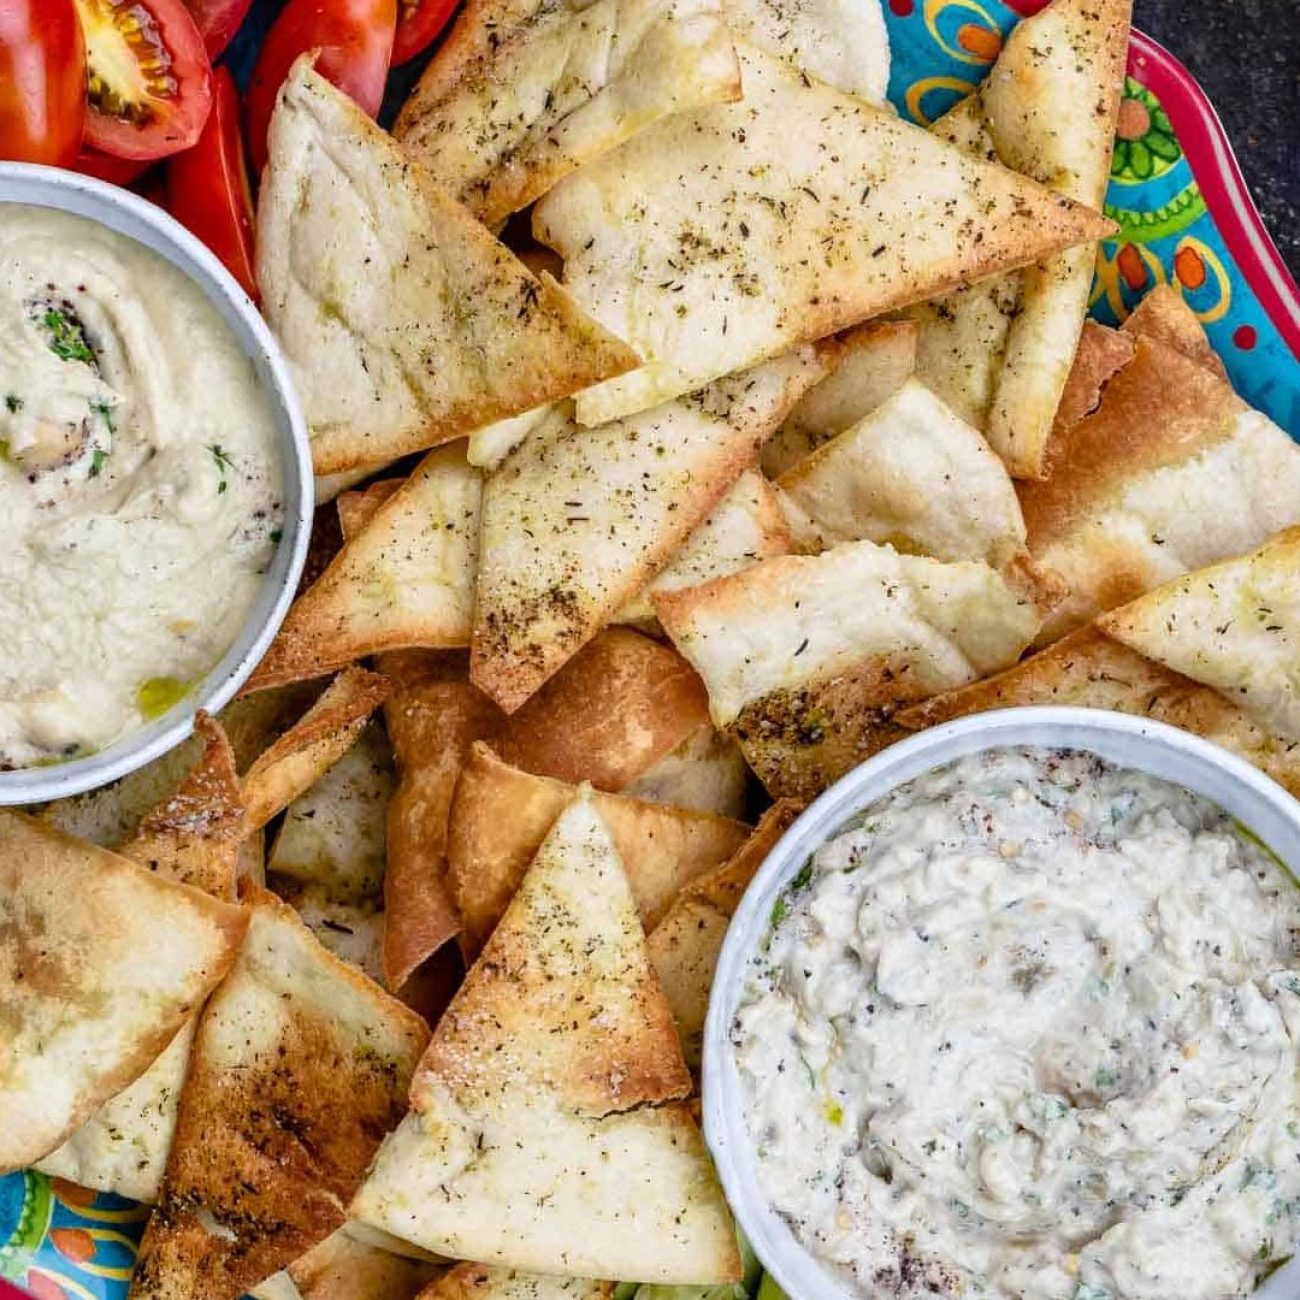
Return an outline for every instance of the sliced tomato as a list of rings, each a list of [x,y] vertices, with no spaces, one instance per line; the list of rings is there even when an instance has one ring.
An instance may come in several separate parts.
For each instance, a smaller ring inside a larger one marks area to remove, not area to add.
[[[351,97],[368,115],[375,116],[381,103],[390,62],[396,24],[396,0],[289,0],[266,38],[253,73],[246,99],[250,152],[255,169],[260,172],[266,161],[268,128],[278,92],[296,59],[308,51],[317,51],[316,68],[320,74]]]
[[[200,34],[182,0],[75,0],[87,46],[89,112],[86,141],[100,151],[125,159],[156,159],[190,148],[198,138],[211,108],[211,66]]]
[[[392,56],[393,64],[402,64],[421,54],[444,30],[458,7],[458,0],[399,0],[399,15]]]
[[[196,145],[170,159],[166,169],[166,205],[169,211],[213,251],[252,298],[258,298],[254,270],[254,211],[243,147],[238,94],[229,70],[221,66],[214,74],[213,109]]]
[[[73,161],[81,145],[85,115],[85,50],[79,22],[71,0],[0,0],[0,159],[63,166]]]
[[[226,48],[239,29],[252,4],[252,0],[184,0],[203,39],[208,55],[214,62]]]
[[[123,159],[88,148],[83,147],[71,165],[72,170],[124,187],[132,186],[152,164],[149,159]]]

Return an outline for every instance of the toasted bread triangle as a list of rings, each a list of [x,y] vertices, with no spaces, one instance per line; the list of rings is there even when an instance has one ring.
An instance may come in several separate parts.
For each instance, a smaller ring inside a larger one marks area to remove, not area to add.
[[[281,92],[271,126],[270,157],[260,195],[257,267],[265,313],[291,362],[308,418],[315,471],[323,475],[385,461],[456,438],[477,427],[527,410],[630,368],[638,360],[627,347],[582,313],[550,279],[539,279],[467,212],[438,189],[431,177],[344,95],[315,73],[304,58],[294,69]]]
[[[6,1047],[0,1066],[0,1172],[28,1166],[50,1153],[104,1104],[147,1070],[231,966],[248,922],[242,909],[151,873],[147,868],[12,811],[0,812],[0,992]]]
[[[1100,618],[1099,624],[1109,635],[1168,668],[1225,693],[1263,728],[1300,742],[1300,681],[1295,668],[1300,661],[1300,527],[1292,527],[1276,535],[1256,551],[1188,574]]]
[[[882,110],[820,84],[751,47],[739,46],[745,100],[676,115],[563,181],[533,210],[536,235],[563,255],[565,284],[595,317],[630,340],[646,359],[642,368],[589,389],[578,397],[579,422],[592,425],[655,405],[716,378],[874,316],[1113,232],[1111,222],[1013,172],[973,157]]]
[[[416,1300],[612,1300],[614,1283],[585,1279],[556,1277],[463,1263],[453,1267],[432,1283],[418,1296]]]
[[[653,971],[632,894],[608,829],[584,792],[562,812],[478,962],[440,1023],[412,1088],[412,1113],[386,1144],[351,1208],[357,1218],[440,1254],[548,1274],[706,1282],[734,1280],[740,1272],[731,1223],[697,1129],[683,1106],[645,1106],[685,1095],[691,1087],[668,1006]]]

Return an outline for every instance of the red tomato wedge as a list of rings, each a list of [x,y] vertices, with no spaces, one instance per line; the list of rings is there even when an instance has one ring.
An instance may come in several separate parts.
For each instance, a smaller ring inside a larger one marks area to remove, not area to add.
[[[289,0],[267,37],[255,67],[246,98],[250,153],[255,168],[259,173],[266,162],[268,129],[277,94],[295,60],[308,51],[318,51],[315,67],[320,74],[351,97],[367,113],[374,117],[380,106],[390,63],[396,23],[396,0]]]
[[[392,56],[392,64],[402,64],[418,56],[440,35],[454,14],[459,0],[399,0],[399,15]]]
[[[124,159],[156,159],[190,148],[198,138],[211,108],[211,66],[200,34],[182,0],[75,0],[87,47],[89,113],[86,130],[86,142],[97,150]]]
[[[226,48],[239,29],[252,4],[252,0],[184,0],[203,39],[209,58],[214,61]]]
[[[79,22],[71,0],[0,0],[0,159],[63,166],[72,162],[81,146],[85,116],[85,50]]]
[[[169,160],[166,177],[166,205],[169,211],[215,253],[252,299],[258,299],[254,270],[254,210],[243,148],[238,94],[228,69],[220,66],[214,74],[213,109],[196,145]]]

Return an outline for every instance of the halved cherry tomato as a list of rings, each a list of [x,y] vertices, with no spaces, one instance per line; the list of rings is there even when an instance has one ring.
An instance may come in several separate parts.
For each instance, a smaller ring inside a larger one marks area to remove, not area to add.
[[[253,267],[254,237],[253,203],[243,149],[238,95],[230,72],[222,66],[215,71],[213,109],[196,146],[171,158],[167,166],[166,208],[218,256],[250,296],[256,300],[257,290]]]
[[[84,146],[70,165],[72,170],[125,188],[135,183],[152,164],[149,159],[122,159]]]
[[[86,131],[87,143],[102,152],[129,159],[152,159],[170,155],[195,144],[211,108],[211,66],[200,35],[182,0],[75,0],[87,46],[89,113]]]
[[[214,62],[229,44],[240,27],[252,4],[252,0],[184,0],[203,39],[208,55]]]
[[[70,0],[0,0],[0,158],[59,166],[70,164],[80,148],[85,117],[85,50],[79,22]]]
[[[399,0],[399,15],[392,56],[392,64],[402,64],[421,54],[445,28],[457,8],[458,0]]]
[[[396,23],[396,0],[290,0],[265,39],[246,97],[250,152],[255,169],[260,172],[266,161],[268,128],[278,92],[296,59],[309,50],[319,51],[315,67],[320,74],[351,97],[367,113],[375,116],[381,103],[390,61]]]

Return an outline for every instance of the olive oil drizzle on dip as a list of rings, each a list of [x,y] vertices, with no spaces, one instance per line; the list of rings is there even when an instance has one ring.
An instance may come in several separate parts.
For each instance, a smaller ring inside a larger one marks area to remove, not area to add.
[[[1217,807],[1179,787],[1078,752],[1009,748],[967,758],[897,789],[820,850],[777,901],[767,942],[754,956],[732,1034],[763,1191],[808,1250],[862,1296],[986,1296],[995,1300],[1218,1300],[1245,1296],[1300,1243],[1300,956],[1300,892],[1284,866]]]
[[[236,638],[256,596],[281,532],[282,484],[273,411],[233,334],[197,287],[150,249],[85,219],[48,209],[5,205],[0,235],[0,766],[16,767],[56,761],[102,748],[176,703],[213,668]]]

